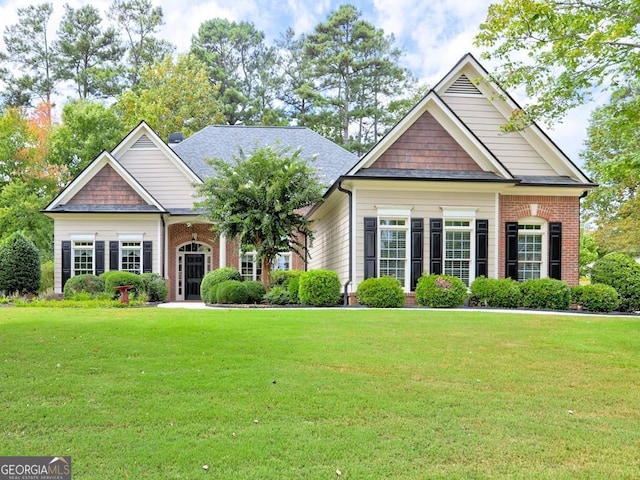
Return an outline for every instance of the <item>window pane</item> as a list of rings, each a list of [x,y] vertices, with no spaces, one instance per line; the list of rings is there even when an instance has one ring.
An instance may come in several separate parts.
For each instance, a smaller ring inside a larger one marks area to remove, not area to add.
[[[94,274],[93,243],[94,242],[74,242],[73,257],[74,260],[73,265],[73,275],[90,274]]]
[[[471,231],[454,230],[452,231],[446,231],[445,238],[445,263],[444,274],[449,275],[456,276],[464,282],[466,286],[469,286],[470,274],[471,244]]]
[[[404,285],[406,275],[407,229],[381,229],[380,233],[379,270],[380,276],[390,276],[399,280],[402,285]],[[402,226],[407,222],[398,220],[396,222],[402,222]]]
[[[521,281],[540,278],[542,259],[542,235],[528,234],[521,234],[518,238],[518,279]]]
[[[142,269],[141,258],[141,242],[121,242],[121,270],[136,273],[141,273]]]

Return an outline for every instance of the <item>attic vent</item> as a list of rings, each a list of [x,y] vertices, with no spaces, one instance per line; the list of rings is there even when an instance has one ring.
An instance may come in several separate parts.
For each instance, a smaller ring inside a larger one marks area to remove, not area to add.
[[[131,148],[134,149],[155,149],[157,148],[154,142],[147,136],[143,134],[140,137],[132,146]]]
[[[472,81],[465,75],[461,75],[446,91],[447,94],[454,94],[477,95],[483,95],[480,91]]]

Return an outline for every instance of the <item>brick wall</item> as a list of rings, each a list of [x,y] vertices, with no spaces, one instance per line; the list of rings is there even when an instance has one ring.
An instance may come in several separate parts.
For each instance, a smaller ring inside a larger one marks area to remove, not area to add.
[[[562,222],[562,278],[570,285],[575,285],[579,283],[579,262],[580,206],[578,197],[540,196],[500,196],[500,207],[499,260],[499,278],[505,278],[505,235],[504,228],[505,222],[516,222],[520,219],[532,216],[537,216],[543,218],[549,222]]]

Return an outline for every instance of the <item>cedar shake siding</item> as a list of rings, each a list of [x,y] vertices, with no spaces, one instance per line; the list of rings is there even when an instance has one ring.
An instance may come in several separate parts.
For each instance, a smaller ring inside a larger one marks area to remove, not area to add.
[[[373,163],[370,168],[375,169],[426,169],[456,171],[482,171],[478,165],[428,111],[419,118],[408,128],[406,132]]]
[[[111,166],[107,164],[68,202],[68,205],[145,205],[147,204],[127,183]]]

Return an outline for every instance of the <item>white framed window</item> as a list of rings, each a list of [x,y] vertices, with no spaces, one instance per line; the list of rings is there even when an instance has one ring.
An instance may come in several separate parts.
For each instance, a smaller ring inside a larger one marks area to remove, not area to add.
[[[138,274],[142,274],[142,242],[138,241],[120,241],[120,270]]]
[[[474,256],[474,246],[473,242],[474,224],[471,220],[466,220],[457,219],[453,220],[445,220],[444,225],[445,234],[444,257],[444,274],[454,276],[460,278],[467,287],[475,276],[472,259]]]
[[[72,276],[86,274],[95,274],[95,256],[94,241],[82,240],[73,240],[72,255],[73,261]]]
[[[537,279],[546,277],[547,239],[547,235],[546,221],[538,217],[529,217],[518,221],[518,281],[525,281],[531,279]]]
[[[257,253],[255,252],[246,252],[241,255],[240,260],[240,272],[241,276],[244,281],[250,280],[261,281],[262,268],[260,259],[257,257]],[[291,252],[285,252],[277,255],[272,264],[272,270],[292,270],[292,259]]]
[[[292,269],[292,255],[291,252],[279,253],[273,263],[272,270],[283,270],[287,271]]]
[[[378,262],[378,276],[389,276],[397,279],[403,286],[405,290],[409,289],[410,274],[409,269],[410,264],[409,257],[410,252],[409,239],[409,218],[378,218],[378,250],[377,254]]]

